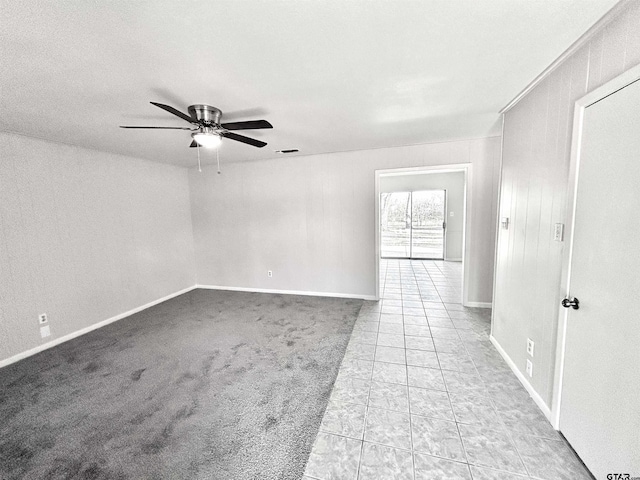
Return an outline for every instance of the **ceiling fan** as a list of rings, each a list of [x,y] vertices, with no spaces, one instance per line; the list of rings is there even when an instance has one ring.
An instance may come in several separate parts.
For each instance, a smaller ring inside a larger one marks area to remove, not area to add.
[[[260,148],[264,147],[268,143],[231,132],[235,130],[242,130],[274,128],[267,120],[256,120],[224,123],[220,123],[222,111],[209,105],[199,104],[192,105],[188,107],[189,116],[170,106],[154,102],[150,103],[190,123],[190,127],[135,126],[120,126],[120,128],[143,129],[166,129],[189,130],[193,139],[189,147],[215,147],[219,145],[223,137]]]

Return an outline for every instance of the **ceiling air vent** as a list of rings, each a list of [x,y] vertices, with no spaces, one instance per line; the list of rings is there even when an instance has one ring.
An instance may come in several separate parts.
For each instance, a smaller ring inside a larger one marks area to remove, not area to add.
[[[277,150],[276,153],[282,154],[286,154],[298,152],[300,150],[296,149],[285,149],[281,150]]]

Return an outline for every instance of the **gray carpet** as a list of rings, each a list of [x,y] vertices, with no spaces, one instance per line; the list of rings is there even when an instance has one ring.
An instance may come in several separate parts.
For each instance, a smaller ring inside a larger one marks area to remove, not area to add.
[[[181,479],[300,479],[362,301],[342,299],[196,290],[0,370],[0,478]]]

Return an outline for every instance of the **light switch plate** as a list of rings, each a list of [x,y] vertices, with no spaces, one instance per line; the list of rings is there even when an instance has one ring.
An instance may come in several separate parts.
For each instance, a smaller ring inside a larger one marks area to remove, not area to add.
[[[560,223],[556,223],[554,229],[554,241],[561,242],[563,241],[564,233],[564,224]]]

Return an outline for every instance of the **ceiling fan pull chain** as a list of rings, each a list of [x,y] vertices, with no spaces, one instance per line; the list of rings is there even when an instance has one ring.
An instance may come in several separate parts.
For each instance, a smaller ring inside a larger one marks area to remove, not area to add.
[[[221,173],[220,169],[219,154],[219,149],[216,150],[217,159],[217,163],[218,169],[217,173],[220,175]]]
[[[200,156],[199,149],[200,151],[200,147],[198,144],[197,148],[198,166],[200,174],[202,172],[201,167]]]

